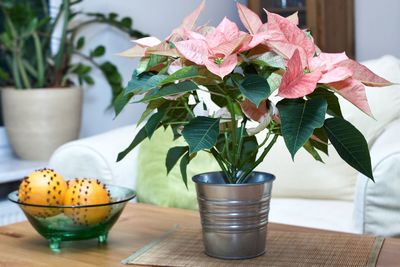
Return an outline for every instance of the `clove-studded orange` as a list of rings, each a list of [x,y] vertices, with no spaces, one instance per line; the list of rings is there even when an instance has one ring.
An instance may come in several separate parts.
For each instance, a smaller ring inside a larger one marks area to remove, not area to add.
[[[67,190],[67,184],[62,176],[51,169],[44,168],[33,172],[31,174],[24,178],[19,187],[18,196],[20,202],[27,204],[54,206],[62,205],[64,200],[65,194]],[[23,206],[24,211],[34,216],[45,217],[50,217],[58,214],[62,212],[62,210],[57,208],[48,208],[28,206]]]
[[[80,179],[76,178],[76,179],[68,181],[68,189],[65,196],[64,203],[65,206],[80,206],[104,204],[111,203],[110,194],[105,185],[100,180],[84,178]],[[89,225],[97,224],[107,218],[111,210],[111,206],[101,206],[97,207],[87,207],[65,208],[63,213],[73,219],[76,224]]]

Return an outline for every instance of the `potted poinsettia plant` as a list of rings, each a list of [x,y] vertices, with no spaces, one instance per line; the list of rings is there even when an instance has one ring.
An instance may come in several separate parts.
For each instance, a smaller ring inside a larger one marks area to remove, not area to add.
[[[95,46],[89,52],[84,52],[85,38],[81,31],[90,26],[102,24],[109,25],[133,37],[139,38],[146,36],[138,31],[132,29],[132,20],[128,17],[120,17],[115,13],[104,14],[83,12],[77,9],[77,5],[83,1],[63,0],[56,12],[54,19],[50,15],[48,1],[17,1],[5,0],[0,2],[0,22],[5,28],[0,30],[0,51],[4,64],[0,64],[0,77],[6,80],[1,91],[4,122],[11,145],[18,156],[24,159],[33,160],[47,160],[55,149],[64,143],[78,138],[81,124],[82,96],[82,86],[95,84],[95,80],[91,75],[92,69],[97,68],[104,76],[112,90],[114,97],[122,90],[122,78],[116,66],[109,61],[100,59],[106,53],[106,48],[102,45]],[[55,38],[54,33],[60,25],[60,38]],[[55,41],[60,43],[57,47],[51,44]]]
[[[364,86],[388,86],[390,82],[376,75],[364,66],[349,58],[343,53],[322,53],[315,44],[309,32],[298,28],[298,19],[296,15],[285,18],[267,11],[268,22],[263,24],[258,16],[246,7],[237,3],[240,18],[247,32],[240,31],[237,25],[225,17],[217,27],[195,26],[195,22],[204,6],[204,1],[194,12],[184,19],[183,23],[164,40],[151,37],[136,40],[136,46],[121,55],[142,57],[127,86],[117,98],[115,106],[117,114],[133,97],[136,102],[148,103],[140,123],[149,117],[128,148],[118,155],[119,161],[143,140],[150,138],[158,127],[171,127],[176,138],[183,137],[188,146],[172,147],[168,152],[166,162],[168,172],[179,161],[183,181],[187,183],[186,167],[201,149],[211,153],[221,168],[220,172],[200,174],[194,177],[202,221],[205,250],[208,255],[223,258],[245,258],[254,257],[265,252],[265,239],[270,197],[273,175],[253,171],[267,157],[268,153],[278,138],[282,137],[293,158],[300,148],[304,148],[319,161],[321,152],[327,154],[329,142],[347,163],[373,180],[368,146],[362,134],[349,122],[343,118],[337,95],[346,99],[368,115],[372,116],[367,100]],[[263,141],[258,143],[255,134],[263,135]]]

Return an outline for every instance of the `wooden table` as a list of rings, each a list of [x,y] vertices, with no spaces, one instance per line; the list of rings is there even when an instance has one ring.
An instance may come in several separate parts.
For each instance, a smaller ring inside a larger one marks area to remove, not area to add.
[[[176,224],[183,226],[200,227],[199,217],[197,212],[178,209],[164,208],[143,204],[128,204],[121,217],[109,234],[109,239],[107,245],[98,245],[96,240],[62,243],[61,252],[55,253],[51,252],[45,239],[38,235],[32,227],[26,222],[0,227],[0,267],[37,266],[54,266],[58,267],[67,266],[79,267],[92,266],[124,266],[119,262],[146,244],[158,238]],[[384,243],[378,262],[378,266],[400,266],[400,239],[388,238]],[[315,231],[326,232],[321,230],[270,223],[270,229],[289,231],[302,231],[306,232]]]

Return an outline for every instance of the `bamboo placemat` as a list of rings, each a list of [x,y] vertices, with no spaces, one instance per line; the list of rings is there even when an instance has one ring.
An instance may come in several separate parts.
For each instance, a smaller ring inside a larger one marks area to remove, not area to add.
[[[200,229],[179,229],[172,230],[158,240],[151,243],[138,251],[121,263],[130,264],[137,266],[194,266],[199,267],[203,266],[212,267],[251,266],[341,266],[345,267],[350,266],[354,267],[363,266],[375,266],[384,239],[366,236],[361,236],[349,234],[323,233],[288,232],[280,231],[269,231],[267,239],[267,254],[256,258],[245,260],[221,260],[206,256],[203,251],[202,237]]]

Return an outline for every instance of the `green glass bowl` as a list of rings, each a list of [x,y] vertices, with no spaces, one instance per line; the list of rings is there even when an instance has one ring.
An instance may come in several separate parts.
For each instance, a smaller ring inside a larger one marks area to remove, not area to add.
[[[18,204],[25,214],[30,223],[37,231],[41,235],[49,241],[49,246],[52,251],[60,251],[60,244],[62,241],[81,240],[94,238],[98,238],[99,243],[103,243],[107,241],[108,232],[118,219],[124,208],[129,200],[133,199],[136,195],[133,190],[118,186],[112,185],[106,185],[111,197],[111,203],[94,205],[70,206],[53,206],[26,204],[18,201],[18,191],[11,192],[8,196],[9,200]],[[81,216],[90,217],[88,224],[81,224],[74,219],[74,216]],[[46,218],[37,214],[49,214]]]

